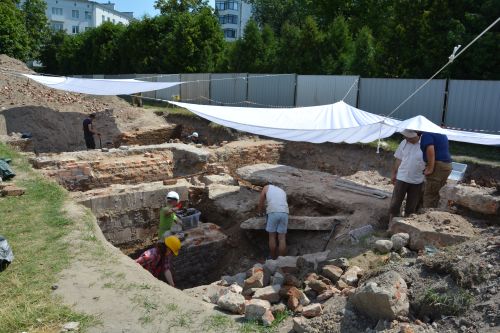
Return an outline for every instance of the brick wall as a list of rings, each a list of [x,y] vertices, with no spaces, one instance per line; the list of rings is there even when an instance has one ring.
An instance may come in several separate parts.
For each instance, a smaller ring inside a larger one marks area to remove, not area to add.
[[[219,227],[210,223],[203,223],[199,228],[187,230],[188,237],[183,242],[179,256],[174,258],[173,266],[174,278],[178,287],[182,289],[205,284],[211,283],[211,274],[218,265],[226,249],[227,236],[221,232]]]

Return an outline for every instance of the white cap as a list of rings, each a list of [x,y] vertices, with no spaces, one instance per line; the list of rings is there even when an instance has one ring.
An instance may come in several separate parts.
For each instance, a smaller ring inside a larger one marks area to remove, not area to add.
[[[178,193],[174,191],[170,191],[166,196],[166,199],[174,199],[178,201],[179,201],[179,195]]]
[[[401,132],[401,133],[404,137],[409,138],[414,138],[418,136],[418,135],[415,131],[406,129]]]
[[[196,132],[193,132],[191,136],[194,137],[198,138],[199,136],[200,135]]]

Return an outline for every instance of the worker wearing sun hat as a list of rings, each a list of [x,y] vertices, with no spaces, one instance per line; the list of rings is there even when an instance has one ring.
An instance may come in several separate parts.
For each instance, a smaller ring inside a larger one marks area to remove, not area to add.
[[[173,256],[178,256],[181,246],[181,241],[175,236],[169,236],[164,239],[159,240],[156,246],[144,252],[136,261],[139,264],[157,278],[166,282],[173,287],[175,287],[172,271],[172,262]]]
[[[166,203],[167,203],[166,207],[161,208],[160,213],[160,222],[158,230],[158,239],[165,238],[165,233],[169,231],[174,223],[176,224],[179,223],[179,220],[175,213],[178,210],[182,208],[182,204],[179,202],[180,198],[178,193],[174,191],[170,191],[166,196]]]
[[[394,186],[390,207],[390,222],[394,216],[399,216],[404,199],[406,198],[405,212],[405,216],[415,213],[421,197],[424,180],[424,173],[425,165],[419,143],[420,137],[417,132],[410,130],[405,130],[401,132],[405,139],[401,142],[394,155],[395,159],[395,163],[393,168],[391,180]]]

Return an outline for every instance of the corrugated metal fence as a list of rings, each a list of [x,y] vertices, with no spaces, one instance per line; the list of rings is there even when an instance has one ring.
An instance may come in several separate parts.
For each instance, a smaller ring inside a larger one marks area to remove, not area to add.
[[[117,79],[142,78],[149,81],[164,82],[185,82],[181,85],[158,91],[143,93],[145,97],[167,100],[173,100],[178,98],[182,101],[200,104],[224,105],[257,107],[298,107],[328,104],[343,100],[347,103],[369,112],[384,115],[388,114],[425,81],[418,79],[396,79],[362,78],[358,76],[310,75],[283,74],[274,75],[239,73],[219,74],[201,73],[199,74],[156,74],[94,75],[93,78],[113,78]],[[435,123],[462,129],[500,132],[500,81],[448,80],[433,80],[396,112],[391,116],[401,119],[406,119],[421,114]]]

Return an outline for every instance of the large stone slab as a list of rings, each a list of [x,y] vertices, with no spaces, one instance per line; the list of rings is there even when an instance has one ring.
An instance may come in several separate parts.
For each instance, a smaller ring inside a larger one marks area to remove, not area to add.
[[[330,231],[336,223],[348,221],[346,216],[323,216],[319,217],[299,216],[289,216],[288,227],[289,230],[301,230],[324,231]],[[266,221],[265,217],[253,217],[241,223],[240,228],[248,230],[264,230],[266,225]]]
[[[393,218],[388,229],[392,234],[401,233],[406,233],[410,235],[409,248],[416,251],[421,250],[427,245],[432,245],[436,247],[445,247],[465,241],[474,237],[475,233],[472,225],[465,219],[462,216],[440,211],[430,211],[420,215],[413,215],[408,218]]]
[[[229,185],[225,185],[215,183],[208,186],[208,196],[210,200],[220,199],[231,194],[238,193],[240,190],[240,186]]]
[[[289,214],[298,216],[313,215],[333,216],[337,215],[348,215],[350,227],[354,228],[364,225],[369,221],[380,222],[387,218],[387,207],[389,203],[389,198],[381,199],[374,197],[372,192],[377,190],[364,187],[331,174],[317,171],[305,170],[282,165],[256,164],[239,168],[236,173],[239,179],[255,185],[262,186],[269,182],[284,189],[287,194],[291,209]],[[306,203],[307,207],[300,206]],[[314,212],[317,214],[309,214]]]
[[[494,195],[495,189],[493,188],[474,187],[465,185],[450,184],[445,186],[440,190],[441,204],[442,206],[446,206],[449,204],[455,204],[476,212],[489,215],[500,215],[500,195]]]

